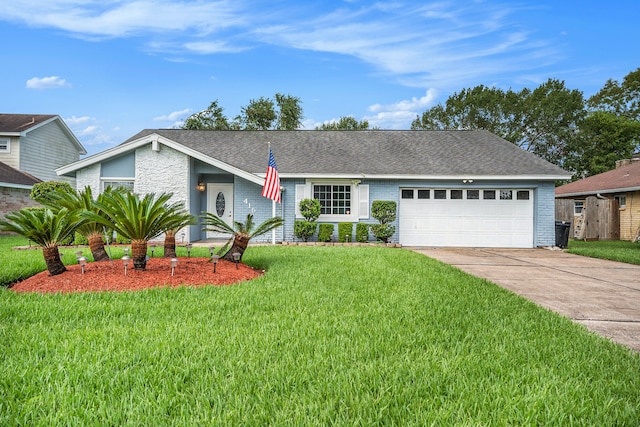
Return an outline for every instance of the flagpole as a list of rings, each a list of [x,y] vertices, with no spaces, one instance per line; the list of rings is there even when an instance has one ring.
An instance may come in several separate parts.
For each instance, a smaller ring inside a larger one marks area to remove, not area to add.
[[[276,215],[276,204],[275,200],[272,200],[272,217],[275,217]],[[276,241],[276,233],[275,229],[272,229],[272,244],[275,245]],[[269,156],[271,153],[270,140],[269,142],[268,140],[268,146]]]

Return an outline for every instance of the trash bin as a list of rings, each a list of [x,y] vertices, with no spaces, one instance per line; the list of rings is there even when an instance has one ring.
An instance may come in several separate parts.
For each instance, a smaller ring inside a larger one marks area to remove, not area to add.
[[[565,221],[555,221],[555,246],[565,249],[568,245],[569,233],[571,225],[571,222]]]

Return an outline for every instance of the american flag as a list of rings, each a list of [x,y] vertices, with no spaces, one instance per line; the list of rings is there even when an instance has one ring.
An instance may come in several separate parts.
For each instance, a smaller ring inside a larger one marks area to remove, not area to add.
[[[269,158],[265,181],[262,192],[262,196],[273,200],[277,202],[281,202],[280,181],[276,164],[275,159],[270,148],[269,150]]]

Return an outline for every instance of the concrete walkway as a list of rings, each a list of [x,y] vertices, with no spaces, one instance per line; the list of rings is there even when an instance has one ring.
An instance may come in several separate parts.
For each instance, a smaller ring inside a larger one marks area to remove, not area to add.
[[[559,250],[538,249],[440,248],[409,248],[430,257],[452,265],[472,275],[487,279],[528,299],[541,306],[559,313],[583,325],[590,330],[640,352],[640,266],[573,255]]]

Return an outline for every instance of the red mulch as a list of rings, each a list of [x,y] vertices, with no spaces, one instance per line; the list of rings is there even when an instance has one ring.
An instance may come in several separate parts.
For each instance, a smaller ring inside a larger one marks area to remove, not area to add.
[[[41,272],[23,281],[14,284],[10,289],[16,292],[36,292],[45,293],[64,292],[111,291],[128,291],[159,287],[198,286],[207,285],[227,285],[253,279],[262,275],[264,271],[256,270],[239,262],[238,267],[233,263],[222,259],[218,262],[215,273],[209,258],[187,258],[181,257],[171,277],[170,259],[166,258],[152,258],[148,260],[145,271],[135,271],[131,262],[125,277],[123,264],[121,260],[86,263],[84,275],[80,265],[69,265],[65,267],[69,270],[56,276],[50,276],[48,271]]]

